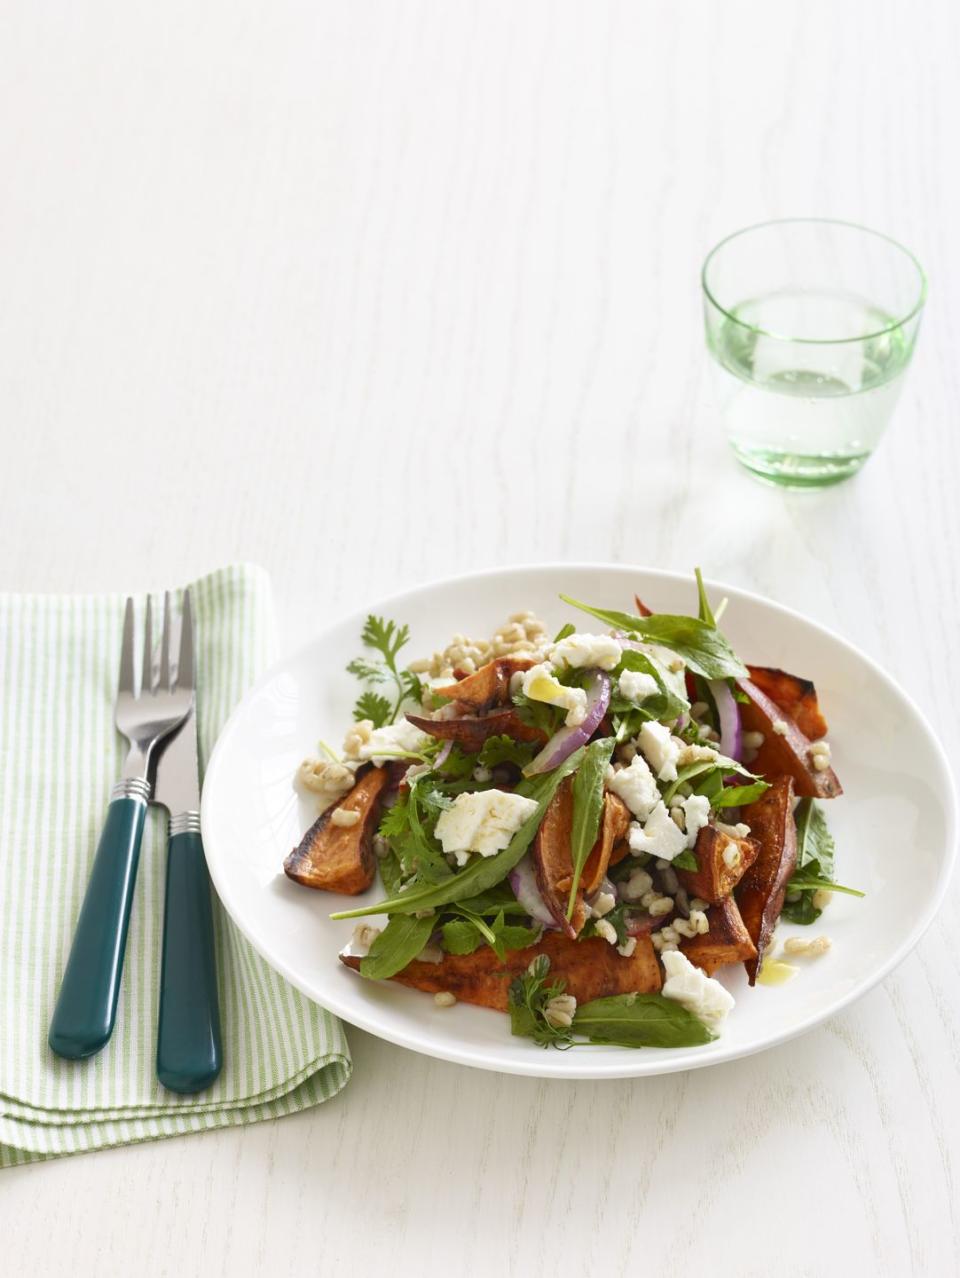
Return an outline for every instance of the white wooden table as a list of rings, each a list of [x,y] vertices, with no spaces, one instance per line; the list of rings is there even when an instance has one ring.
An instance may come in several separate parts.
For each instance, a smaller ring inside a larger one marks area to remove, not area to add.
[[[954,752],[960,744],[958,678],[960,234],[956,146],[960,9],[948,0],[904,6],[895,0],[725,0],[725,4],[282,0],[91,0],[11,1],[0,10],[0,588],[87,591],[177,583],[225,561],[250,558],[272,571],[284,644],[291,646],[333,616],[405,585],[475,567],[547,559],[610,559],[709,572],[805,610],[875,655],[921,702]],[[421,1058],[354,1032],[355,1079],[334,1103],[284,1121],[12,1170],[0,1182],[0,1235],[11,1274],[60,1275],[544,1274],[952,1275],[960,1271],[960,966],[954,928],[960,885],[921,947],[884,985],[830,1024],[775,1051],[709,1071],[635,1082],[553,1084],[489,1075]],[[725,232],[760,219],[798,213],[842,216],[880,227],[913,247],[931,272],[931,301],[904,399],[884,447],[857,481],[818,496],[782,495],[738,474],[719,439],[703,355],[697,277],[701,256]]]

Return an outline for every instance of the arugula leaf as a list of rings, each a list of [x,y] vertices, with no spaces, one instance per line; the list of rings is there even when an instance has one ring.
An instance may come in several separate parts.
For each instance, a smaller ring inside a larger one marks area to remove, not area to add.
[[[409,915],[396,915],[390,919],[383,931],[377,936],[370,948],[369,954],[360,961],[360,975],[372,979],[387,979],[403,969],[413,959],[418,955],[427,943],[436,923],[434,916],[422,918]]]
[[[822,808],[811,798],[804,798],[798,802],[794,814],[797,831],[797,871],[816,859],[819,864],[820,872],[827,876],[831,876],[834,869],[835,851],[835,842],[829,830]]]
[[[453,876],[452,872],[433,836],[433,825],[447,798],[440,791],[426,789],[425,783],[429,773],[416,780],[394,805],[385,811],[377,833],[387,840],[398,860],[401,877],[409,886],[411,882],[439,883]]]
[[[706,625],[716,629],[717,624],[707,597],[700,568],[696,567],[695,571],[698,593],[699,619]]]
[[[368,690],[361,694],[354,706],[353,715],[355,721],[368,720],[372,721],[375,728],[383,727],[391,721],[391,703],[387,698]]]
[[[788,890],[815,891],[820,889],[862,898],[866,895],[863,891],[838,884],[834,880],[815,873],[796,873],[791,878],[788,884]]]
[[[540,748],[537,743],[517,741],[505,734],[487,738],[476,758],[482,767],[492,768],[503,763],[510,763],[522,768],[531,761]]]
[[[403,876],[399,859],[392,849],[385,856],[379,859],[379,867],[381,880],[387,893],[394,894],[398,892],[403,881]]]
[[[554,643],[558,643],[567,637],[576,632],[575,626],[571,623],[566,623],[557,633],[553,641]]]
[[[379,913],[411,913],[452,903],[485,891],[503,880],[520,860],[533,840],[547,807],[562,781],[579,767],[584,753],[582,748],[572,754],[559,767],[544,775],[525,779],[517,787],[515,792],[536,800],[537,808],[519,829],[507,847],[491,857],[474,856],[466,867],[439,884],[418,884],[385,901],[350,911],[338,912],[329,916],[335,919],[350,918]]]
[[[821,807],[811,798],[800,799],[794,812],[798,849],[796,870],[787,885],[788,896],[799,892],[799,898],[786,901],[781,915],[788,920],[803,925],[810,925],[820,917],[822,910],[814,905],[814,893],[821,889],[862,897],[864,893],[835,883],[833,879],[835,855],[835,844]]]
[[[717,809],[744,806],[754,802],[769,788],[769,784],[761,779],[748,785],[723,787],[711,807]]]
[[[595,617],[617,630],[624,631],[677,652],[692,672],[710,679],[738,677],[745,676],[748,672],[720,631],[696,618],[678,615],[656,614],[643,618],[613,610],[598,609],[565,595],[560,595],[565,602]]]
[[[540,955],[530,963],[526,971],[514,979],[509,988],[508,1001],[512,1035],[531,1038],[542,1047],[556,1046],[560,1048],[572,1045],[572,1038],[569,1029],[552,1026],[544,1016],[545,1004],[564,991],[565,985],[562,981],[549,986],[545,984],[550,968],[550,959],[545,955]]]
[[[583,868],[597,837],[604,794],[604,779],[615,745],[614,738],[602,738],[586,746],[583,761],[574,778],[572,789],[573,808],[570,847],[573,870],[566,918],[572,920],[578,889]]]
[[[659,994],[639,994],[635,993],[596,999],[579,1006],[573,1020],[573,1032],[586,1036],[592,1043],[636,1048],[645,1047],[675,1048],[702,1045],[713,1041],[716,1036],[706,1025],[680,1004]]]

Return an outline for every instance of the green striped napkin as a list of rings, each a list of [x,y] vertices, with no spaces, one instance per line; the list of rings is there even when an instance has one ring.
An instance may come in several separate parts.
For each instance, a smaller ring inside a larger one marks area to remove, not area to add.
[[[215,901],[224,1055],[224,1071],[210,1090],[193,1097],[173,1095],[159,1086],[154,1071],[165,861],[165,813],[151,807],[144,836],[115,1034],[103,1052],[78,1064],[57,1058],[46,1045],[47,1029],[113,782],[118,777],[126,744],[113,728],[113,712],[124,604],[123,596],[61,597],[0,594],[0,1166],[211,1128],[243,1124],[302,1110],[335,1095],[350,1078],[351,1062],[340,1022],[296,992],[257,955]],[[269,582],[262,569],[229,567],[192,585],[197,628],[199,684],[198,713],[201,765],[208,756],[229,711],[272,654],[273,622]]]

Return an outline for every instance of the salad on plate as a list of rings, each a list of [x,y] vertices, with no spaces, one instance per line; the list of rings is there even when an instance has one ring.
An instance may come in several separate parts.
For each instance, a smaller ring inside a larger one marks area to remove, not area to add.
[[[716,972],[743,963],[750,984],[780,984],[798,971],[792,959],[815,959],[830,949],[828,937],[789,937],[777,953],[777,921],[813,925],[835,892],[859,893],[834,881],[834,847],[820,802],[841,795],[814,683],[772,667],[743,664],[721,631],[697,569],[697,614],[655,614],[637,598],[632,612],[611,611],[561,596],[586,622],[565,624],[552,638],[533,614],[518,612],[488,641],[457,635],[441,653],[404,665],[408,627],[370,616],[361,635],[365,652],[347,667],[363,684],[341,751],[321,742],[319,756],[302,762],[296,784],[320,802],[321,812],[283,864],[287,876],[306,887],[352,896],[367,892],[380,877],[381,899],[331,915],[357,924],[340,960],[365,979],[394,981],[430,994],[439,1008],[465,1002],[509,1013],[511,1031],[548,1048],[597,1043],[637,1047],[689,1047],[712,1041],[735,1002]]]

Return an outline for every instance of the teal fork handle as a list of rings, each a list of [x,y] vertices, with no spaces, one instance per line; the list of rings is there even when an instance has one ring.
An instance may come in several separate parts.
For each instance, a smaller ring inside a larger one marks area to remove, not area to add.
[[[219,1009],[210,886],[200,834],[186,831],[170,837],[168,850],[156,1074],[162,1085],[177,1093],[196,1093],[211,1085],[221,1071],[222,1061]]]
[[[147,803],[139,798],[117,797],[109,805],[50,1026],[47,1042],[55,1053],[69,1059],[83,1059],[100,1051],[110,1038],[114,1028],[131,906],[135,884]]]

